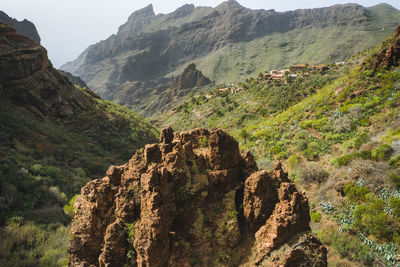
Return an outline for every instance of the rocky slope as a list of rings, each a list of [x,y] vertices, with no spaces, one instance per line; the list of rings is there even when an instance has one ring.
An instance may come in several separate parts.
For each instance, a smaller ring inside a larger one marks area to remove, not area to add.
[[[69,243],[69,258],[71,266],[120,266],[124,264],[134,266],[327,266],[327,252],[319,240],[311,234],[309,225],[310,219],[308,201],[305,195],[299,192],[278,163],[270,172],[259,170],[252,155],[248,152],[240,153],[237,142],[230,136],[221,130],[215,129],[211,131],[200,129],[174,134],[171,128],[162,129],[159,143],[146,146],[144,150],[137,152],[127,164],[119,166],[111,166],[108,170],[105,178],[89,182],[82,190],[75,204],[75,215],[71,230],[72,238]]]
[[[89,178],[95,178],[112,162],[122,162],[129,158],[137,149],[155,140],[156,129],[139,117],[128,110],[100,99],[97,95],[88,89],[79,90],[64,76],[52,67],[44,48],[29,38],[15,33],[15,28],[0,23],[0,171],[2,178],[0,182],[0,225],[11,215],[24,215],[28,212],[34,220],[64,220],[62,209],[67,197],[72,197]],[[58,216],[33,216],[34,210],[43,212],[43,207],[52,208],[55,204]],[[59,193],[51,192],[51,187]]]
[[[5,13],[1,11],[0,12],[0,23],[6,24],[9,25],[16,27],[16,30],[18,34],[23,35],[28,37],[34,41],[38,44],[40,44],[41,39],[34,24],[28,20],[24,19],[23,21],[19,21],[10,17]]]
[[[259,166],[269,169],[274,161],[279,159],[290,172],[290,179],[295,181],[297,187],[305,190],[309,199],[313,230],[328,249],[328,262],[341,266],[396,266],[400,264],[400,209],[400,68],[399,55],[400,26],[386,41],[339,66],[331,65],[329,70],[323,73],[311,72],[306,76],[284,83],[275,83],[264,80],[262,75],[250,78],[236,85],[247,89],[235,94],[216,94],[208,100],[205,95],[200,95],[197,101],[187,101],[175,110],[165,114],[161,127],[171,126],[181,132],[195,127],[222,128],[240,141],[241,148],[251,150]]]
[[[209,88],[211,83],[210,79],[202,74],[202,72],[197,69],[195,64],[189,64],[180,75],[173,78],[162,78],[157,80],[145,81],[126,82],[122,85],[121,90],[114,95],[108,96],[111,100],[133,109],[134,111],[148,116],[157,113],[162,113],[175,107],[186,99],[192,94]]]
[[[171,79],[179,74],[190,63],[194,62],[205,75],[218,82],[234,82],[263,70],[300,62],[325,63],[341,60],[380,42],[393,30],[400,16],[400,12],[387,5],[381,5],[371,8],[365,8],[355,4],[333,6],[328,8],[279,12],[272,10],[251,10],[240,5],[235,1],[231,0],[223,3],[215,8],[197,7],[186,5],[167,15],[155,15],[151,5],[133,13],[125,24],[120,27],[118,33],[105,40],[91,46],[75,61],[66,64],[61,68],[79,76],[102,97],[135,107],[137,99],[149,103],[149,96],[155,92],[150,88],[158,88],[159,95],[165,87],[165,78]],[[119,93],[126,90],[125,83],[130,83],[129,90],[133,95],[137,89],[141,94],[133,100],[128,94]],[[153,83],[144,91],[142,83]]]

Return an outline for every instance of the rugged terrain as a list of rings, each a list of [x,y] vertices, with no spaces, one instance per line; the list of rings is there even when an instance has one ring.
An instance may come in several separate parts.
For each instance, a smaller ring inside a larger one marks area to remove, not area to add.
[[[75,204],[75,215],[71,230],[72,238],[69,243],[69,257],[71,266],[109,266],[126,264],[132,266],[198,266],[327,266],[326,256],[327,252],[319,240],[311,234],[309,225],[310,219],[308,201],[305,194],[299,193],[278,162],[271,171],[259,171],[252,155],[248,152],[240,153],[238,143],[229,135],[218,129],[211,130],[200,129],[174,134],[171,128],[161,130],[160,142],[156,144],[146,145],[145,149],[136,153],[126,165],[109,167],[106,178],[89,182],[82,190]]]
[[[186,100],[196,92],[207,91],[212,83],[209,78],[204,76],[201,71],[198,71],[195,64],[189,64],[183,71],[182,73],[174,78],[162,78],[157,80],[126,82],[122,85],[121,90],[112,96],[113,100],[139,113],[145,114],[147,116],[153,115],[157,113],[163,113],[174,108]]]
[[[25,19],[23,21],[19,21],[10,17],[5,13],[1,11],[0,12],[0,23],[1,23],[16,27],[17,34],[23,35],[30,38],[38,44],[40,44],[41,39],[35,26],[33,23]]]
[[[15,33],[16,28],[0,23],[0,186],[0,223],[1,229],[0,266],[61,266],[66,254],[65,248],[68,235],[66,228],[71,218],[63,212],[63,207],[73,195],[77,194],[82,186],[92,179],[101,176],[110,164],[121,164],[132,156],[136,150],[148,143],[156,140],[157,130],[149,123],[126,108],[101,99],[89,89],[76,87],[64,76],[52,67],[44,48],[29,38]]]
[[[242,149],[249,149],[254,155],[259,166],[270,170],[274,161],[279,160],[290,173],[289,178],[296,183],[297,187],[305,190],[310,201],[312,228],[328,248],[328,262],[342,266],[394,266],[399,263],[400,233],[400,101],[400,26],[389,39],[381,44],[339,65],[330,65],[328,71],[302,71],[295,80],[284,77],[282,81],[274,82],[263,79],[264,75],[247,79],[232,86],[245,88],[237,92],[212,90],[205,95],[201,94],[185,102],[176,109],[165,114],[160,123],[162,127],[169,126],[182,131],[196,127],[222,128],[239,140]]]
[[[61,68],[81,77],[97,93],[104,98],[122,103],[138,111],[143,107],[142,102],[137,107],[137,101],[152,103],[151,95],[161,94],[162,90],[169,87],[166,83],[181,73],[189,63],[195,63],[204,75],[217,82],[236,82],[264,70],[281,67],[296,63],[331,63],[345,59],[383,41],[394,29],[400,18],[400,12],[388,5],[384,4],[369,8],[353,4],[339,5],[326,8],[278,12],[271,10],[251,10],[240,5],[235,1],[231,0],[223,3],[215,8],[197,7],[186,5],[167,15],[155,14],[151,5],[132,14],[124,25],[120,26],[118,33],[86,49],[75,61],[65,64]],[[155,112],[146,111],[142,114],[148,116]],[[141,91],[134,99],[129,95]]]

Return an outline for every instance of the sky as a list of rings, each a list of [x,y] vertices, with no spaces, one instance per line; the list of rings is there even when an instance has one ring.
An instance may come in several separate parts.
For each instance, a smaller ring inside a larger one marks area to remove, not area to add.
[[[90,45],[105,39],[117,32],[120,25],[125,23],[131,13],[152,3],[156,14],[163,13],[169,13],[185,4],[193,4],[197,6],[208,6],[215,7],[224,1],[220,0],[153,0],[149,1],[125,0],[14,0],[7,1],[3,0],[0,4],[0,10],[19,20],[28,19],[34,23],[42,40],[42,44],[48,51],[49,57],[56,68],[67,62],[73,60]],[[345,1],[337,0],[236,0],[243,6],[253,9],[274,9],[278,11],[284,11],[307,8],[326,7],[336,4],[357,3],[367,7],[385,2],[400,10],[400,0],[349,0]]]

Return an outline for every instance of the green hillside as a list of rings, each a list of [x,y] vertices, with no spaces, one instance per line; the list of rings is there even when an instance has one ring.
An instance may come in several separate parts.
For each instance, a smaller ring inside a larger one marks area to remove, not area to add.
[[[79,89],[93,104],[88,111],[78,112],[72,118],[47,121],[39,119],[33,114],[12,104],[1,97],[0,112],[0,141],[2,149],[0,151],[0,190],[0,225],[7,224],[0,234],[2,240],[0,247],[0,266],[66,266],[66,248],[69,232],[69,223],[71,219],[68,215],[69,207],[62,208],[89,180],[102,177],[110,164],[123,164],[141,147],[156,140],[157,130],[150,124],[129,110],[114,103],[93,97],[84,89]]]
[[[161,125],[172,125],[177,131],[197,127],[221,127],[241,141],[241,148],[251,150],[256,157],[260,166],[269,169],[274,160],[281,160],[290,172],[291,179],[306,191],[311,201],[311,216],[313,220],[313,229],[329,249],[329,262],[352,265],[383,265],[392,266],[398,260],[400,245],[400,222],[399,218],[400,184],[400,67],[389,68],[381,67],[374,69],[380,51],[397,41],[398,37],[389,39],[383,45],[368,51],[340,66],[331,65],[328,73],[313,72],[299,76],[295,81],[279,84],[259,80],[257,76],[232,87],[242,87],[246,90],[233,94],[228,92],[220,93],[215,89],[208,94],[215,95],[208,100],[204,95],[193,98],[165,116],[161,121]]]
[[[235,1],[227,1],[214,8],[204,8],[187,5],[167,15],[155,15],[152,6],[134,12],[125,24],[121,26],[117,34],[90,47],[75,61],[65,64],[61,68],[80,76],[97,93],[102,97],[124,105],[148,117],[154,115],[158,110],[149,110],[143,111],[142,107],[148,104],[154,105],[154,99],[159,99],[162,92],[161,88],[169,88],[168,81],[180,75],[188,64],[195,63],[203,74],[218,83],[227,82],[237,82],[256,75],[262,70],[280,68],[291,64],[310,63],[333,63],[344,60],[380,43],[391,34],[400,20],[400,12],[391,6],[383,4],[368,8],[354,4],[338,5],[325,8],[278,12],[271,10],[252,10],[244,7]],[[200,89],[194,88],[192,93],[197,93]],[[164,110],[166,105],[160,105]]]

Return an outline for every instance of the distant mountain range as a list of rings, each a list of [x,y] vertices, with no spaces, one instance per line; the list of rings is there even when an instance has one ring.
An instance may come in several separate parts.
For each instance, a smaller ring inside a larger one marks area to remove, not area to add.
[[[234,82],[264,70],[301,62],[320,63],[330,63],[350,57],[384,40],[400,21],[400,12],[389,5],[382,4],[369,8],[354,4],[338,5],[325,8],[299,10],[286,12],[277,12],[273,10],[253,10],[243,7],[235,1],[229,0],[214,8],[185,5],[170,14],[155,15],[152,4],[133,13],[125,24],[119,27],[118,33],[101,42],[90,46],[74,61],[65,64],[60,68],[81,77],[89,86],[103,97],[126,105],[138,111],[142,110],[142,105],[148,102],[147,98],[154,93],[154,88],[166,85],[165,78],[168,82],[182,72],[189,63],[195,63],[204,75],[217,82]],[[157,83],[145,90],[133,100],[128,100],[128,96],[120,91],[135,92],[143,82]]]

